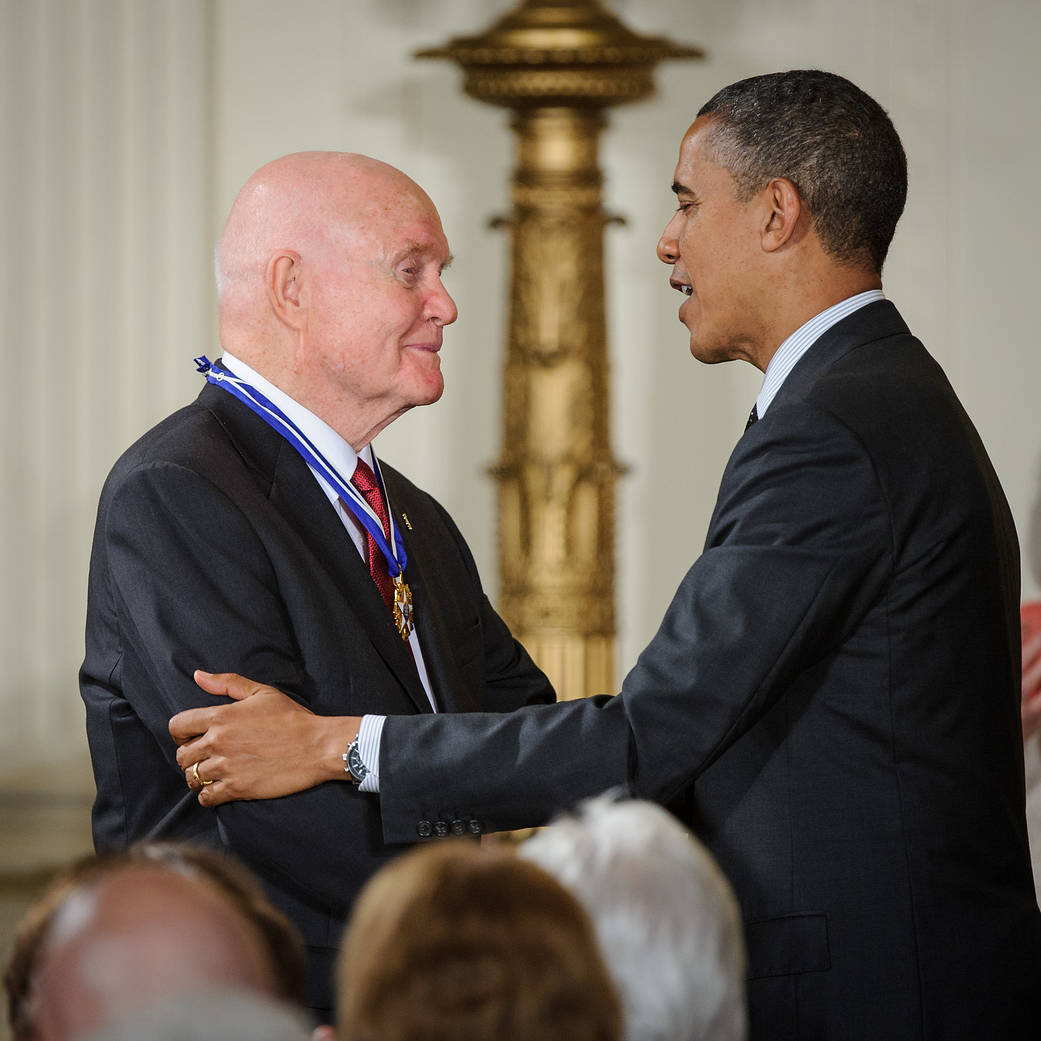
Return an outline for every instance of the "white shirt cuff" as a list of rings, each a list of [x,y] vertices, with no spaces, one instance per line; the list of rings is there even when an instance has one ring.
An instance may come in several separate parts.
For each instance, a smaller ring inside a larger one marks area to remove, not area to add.
[[[382,715],[366,715],[362,717],[358,733],[358,750],[362,760],[368,771],[366,776],[359,786],[359,791],[367,793],[379,793],[379,767],[381,740],[386,717]]]

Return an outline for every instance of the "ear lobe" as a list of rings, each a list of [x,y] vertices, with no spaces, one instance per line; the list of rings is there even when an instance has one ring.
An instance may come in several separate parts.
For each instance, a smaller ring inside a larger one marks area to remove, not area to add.
[[[762,244],[765,252],[775,252],[795,238],[800,218],[803,214],[802,202],[797,189],[791,181],[785,178],[774,178],[763,191],[767,208],[767,218],[763,227]]]
[[[265,282],[269,303],[276,316],[289,327],[298,330],[306,326],[306,309],[304,299],[304,272],[300,255],[294,251],[284,250],[274,254],[269,258],[265,272]]]

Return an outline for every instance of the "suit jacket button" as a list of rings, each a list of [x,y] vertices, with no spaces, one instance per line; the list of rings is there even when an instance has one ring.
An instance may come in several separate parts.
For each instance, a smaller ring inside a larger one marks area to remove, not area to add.
[[[480,836],[483,832],[483,827],[480,821],[472,818],[468,823],[468,829],[470,834]]]
[[[434,834],[440,838],[446,837],[449,833],[449,826],[444,820],[438,820],[434,825]]]
[[[454,836],[464,836],[467,832],[467,828],[465,822],[460,819],[454,819],[451,823],[451,834]]]
[[[424,819],[418,822],[416,829],[418,836],[423,839],[430,838],[433,832],[431,821]]]

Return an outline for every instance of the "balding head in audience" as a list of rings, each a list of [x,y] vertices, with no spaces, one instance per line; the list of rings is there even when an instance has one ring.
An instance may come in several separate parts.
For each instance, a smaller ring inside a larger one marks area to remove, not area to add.
[[[125,855],[76,863],[30,910],[19,929],[5,979],[14,1041],[70,1041],[173,995],[200,993],[213,988],[239,989],[292,1000],[301,995],[304,957],[298,936],[286,920],[264,900],[257,884],[238,867],[204,851],[162,845],[139,847]]]
[[[604,957],[623,1003],[626,1041],[743,1041],[747,1034],[744,939],[740,911],[730,886],[706,849],[677,820],[656,804],[605,796],[585,802],[578,811],[541,830],[520,846],[520,855],[544,867],[576,895],[592,917]]]

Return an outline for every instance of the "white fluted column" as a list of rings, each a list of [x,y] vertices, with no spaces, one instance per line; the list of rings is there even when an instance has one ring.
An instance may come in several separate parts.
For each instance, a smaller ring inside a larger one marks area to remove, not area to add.
[[[86,777],[83,714],[77,691],[90,541],[99,487],[116,455],[156,419],[190,397],[197,382],[190,361],[212,341],[210,167],[211,4],[202,0],[2,0],[0,36],[0,194],[4,215],[0,268],[4,362],[0,393],[0,486],[3,490],[3,536],[0,540],[0,719],[0,789],[67,790],[71,778]]]

